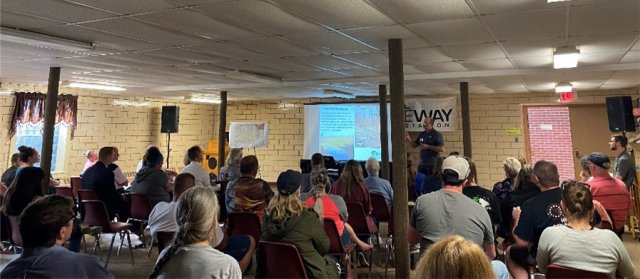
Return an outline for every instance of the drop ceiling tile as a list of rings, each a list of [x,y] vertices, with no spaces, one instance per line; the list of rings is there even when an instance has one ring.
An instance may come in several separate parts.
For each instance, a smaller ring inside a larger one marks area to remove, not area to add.
[[[274,70],[278,72],[287,72],[291,71],[304,72],[314,71],[318,69],[317,68],[302,64],[302,63],[295,61],[291,59],[279,58],[274,58],[270,59],[256,61],[252,61],[257,65],[267,67]]]
[[[608,79],[597,79],[595,80],[586,80],[572,81],[571,83],[574,89],[578,91],[582,91],[595,90],[597,89],[605,83]]]
[[[285,10],[290,11],[300,16],[330,27],[338,29],[384,25],[388,25],[393,23],[393,21],[363,1],[323,0],[325,1],[307,0],[274,0]]]
[[[495,43],[491,42],[491,43],[478,44],[470,45],[446,46],[438,48],[444,54],[454,59],[459,60],[489,59],[494,58],[504,58],[505,54],[499,46]]]
[[[587,80],[606,79],[610,78],[614,71],[584,71],[574,70],[572,71],[559,71],[561,74],[554,76],[560,77],[564,80],[574,81],[575,80]]]
[[[267,66],[260,65],[252,62],[236,61],[229,61],[221,64],[216,64],[218,66],[232,70],[237,70],[254,73],[260,74],[273,75],[271,74],[278,71]]]
[[[347,74],[352,77],[371,77],[384,75],[381,72],[365,68],[354,68],[352,69],[343,69],[339,71],[346,74]]]
[[[158,48],[158,45],[148,42],[128,38],[103,32],[80,26],[58,26],[56,27],[50,27],[43,29],[41,29],[43,33],[66,38],[89,42],[91,42],[95,45],[116,50],[141,50]]]
[[[631,33],[613,34],[605,34],[586,36],[577,36],[570,39],[573,42],[572,45],[577,45],[581,53],[593,53],[617,51],[626,51],[639,34],[630,32]]]
[[[456,19],[472,17],[473,13],[464,0],[431,0],[427,1],[417,0],[393,1],[381,0],[371,0],[371,2],[383,12],[395,20],[404,23],[414,23],[430,21]]]
[[[267,59],[272,58],[271,56],[253,51],[240,46],[236,44],[226,43],[209,43],[195,46],[191,46],[186,49],[194,50],[194,51],[212,55],[221,56],[231,60],[246,61],[259,60],[263,60]]]
[[[124,54],[114,55],[109,58],[119,60],[130,61],[144,65],[165,66],[175,66],[180,65],[191,64],[189,62],[181,60],[178,58],[169,58],[165,57],[148,55],[145,53],[122,53]]]
[[[552,56],[554,51],[557,47],[562,46],[571,45],[571,42],[567,43],[566,41],[559,39],[551,39],[547,40],[534,40],[528,41],[506,42],[500,43],[505,49],[510,57],[524,57],[547,56]]]
[[[154,56],[172,59],[194,63],[218,63],[223,62],[229,60],[224,57],[210,54],[202,54],[192,51],[188,49],[172,48],[163,49],[140,52],[145,55]]]
[[[314,56],[294,57],[286,57],[285,60],[287,60],[306,65],[321,68],[338,70],[341,69],[346,69],[351,68],[359,66],[344,60],[339,59],[330,55],[312,55]]]
[[[357,53],[340,55],[340,57],[344,58],[350,61],[353,61],[357,63],[371,67],[379,68],[380,67],[388,67],[388,58],[386,53],[382,52],[368,52],[366,53]]]
[[[3,27],[9,27],[18,28],[24,30],[30,30],[47,27],[48,26],[55,26],[63,23],[60,21],[49,20],[25,15],[17,14],[3,9],[0,13],[0,22]]]
[[[158,11],[174,8],[176,5],[170,3],[166,1],[158,0],[138,0],[134,1],[124,0],[111,0],[107,1],[93,0],[73,0],[73,2],[79,3],[91,7],[123,15],[142,13]]]
[[[564,9],[564,2],[554,3],[547,3],[547,1],[516,0],[473,0],[474,4],[481,14],[489,15],[487,14],[508,13],[530,11],[542,10],[555,9]]]
[[[231,1],[214,4],[197,8],[223,22],[236,26],[249,28],[269,34],[276,35],[286,35],[299,32],[305,32],[324,31],[325,29],[319,25],[313,24],[294,16],[267,2],[254,0],[247,0],[243,1]]]
[[[524,84],[520,83],[504,83],[506,84],[496,85],[490,85],[489,87],[493,89],[496,93],[522,93],[529,92],[529,90]]]
[[[620,62],[623,63],[640,63],[640,51],[631,51],[627,52]]]
[[[547,10],[527,12],[489,15],[484,17],[485,21],[489,27],[494,33],[498,39],[502,41],[527,40],[536,40],[562,38],[565,34],[565,14],[564,10],[554,9],[556,10]]]
[[[528,89],[532,92],[554,92],[555,88],[557,82],[553,81],[525,81],[525,84]]]
[[[287,40],[296,44],[310,49],[314,49],[323,52],[337,54],[372,51],[378,50],[336,32],[317,32],[315,33],[308,33],[285,36]]]
[[[103,21],[86,23],[81,25],[111,33],[133,38],[140,39],[166,46],[177,46],[201,43],[204,39],[194,37],[180,32],[170,31],[165,29],[128,18],[120,18],[116,19]]]
[[[329,71],[317,70],[319,71],[307,72],[293,72],[279,73],[281,78],[286,81],[303,81],[314,80],[333,79],[344,78],[347,76]]]
[[[243,40],[232,43],[243,47],[249,49],[269,55],[278,57],[291,56],[301,56],[318,54],[318,52],[310,49],[308,49],[303,46],[298,46],[293,43],[288,42],[278,38],[273,37],[269,38],[260,38]]]
[[[538,56],[520,57],[511,58],[516,64],[518,68],[532,68],[547,67],[552,68],[553,66],[553,56],[549,55],[550,56]]]
[[[343,32],[367,44],[382,50],[388,49],[388,43],[389,39],[402,39],[403,48],[412,48],[425,47],[429,46],[427,42],[423,40],[404,27],[399,25],[391,25],[389,26],[385,26],[361,28],[345,30]]]
[[[640,81],[640,69],[636,69],[638,70],[632,70],[616,71],[609,77],[611,78],[622,79],[631,78],[636,79]]]
[[[436,73],[451,72],[455,72],[468,71],[465,67],[460,64],[456,62],[442,62],[438,63],[428,63],[424,64],[414,65],[415,68],[421,71],[428,73]]]
[[[413,49],[405,49],[403,52],[403,57],[404,63],[414,65],[427,63],[438,62],[450,62],[454,60],[453,58],[444,54],[441,49],[437,48],[417,48]]]
[[[581,53],[578,60],[578,66],[596,65],[609,64],[617,64],[623,56],[625,52],[603,52],[601,53]]]
[[[65,2],[52,0],[10,0],[8,1],[2,1],[2,10],[19,11],[25,14],[36,16],[48,19],[67,22],[71,23],[76,22],[90,20],[109,18],[114,16],[114,14],[93,9]]]
[[[432,45],[439,46],[447,45],[481,43],[494,41],[490,34],[484,28],[482,23],[476,18],[440,21],[412,24],[408,25],[409,29]]]
[[[598,5],[580,6],[572,7],[570,11],[569,32],[569,36],[577,35],[600,34],[623,32],[636,32],[640,31],[640,1],[616,1]]]
[[[196,35],[201,37],[205,37],[217,40],[236,40],[260,36],[257,34],[222,22],[214,19],[210,16],[194,10],[173,10],[166,12],[154,13],[141,15],[136,17],[144,20],[176,30]]]
[[[502,58],[497,59],[486,59],[476,60],[458,61],[465,68],[469,70],[476,71],[495,70],[502,69],[514,69],[513,65],[508,59]]]

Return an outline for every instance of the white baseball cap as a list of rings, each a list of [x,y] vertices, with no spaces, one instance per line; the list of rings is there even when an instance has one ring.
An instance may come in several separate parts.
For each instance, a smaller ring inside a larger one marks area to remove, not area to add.
[[[462,180],[467,178],[470,172],[470,167],[468,162],[465,158],[458,156],[453,155],[455,156],[450,156],[446,158],[443,162],[443,171],[446,170],[451,170],[457,173],[458,175],[458,180]]]

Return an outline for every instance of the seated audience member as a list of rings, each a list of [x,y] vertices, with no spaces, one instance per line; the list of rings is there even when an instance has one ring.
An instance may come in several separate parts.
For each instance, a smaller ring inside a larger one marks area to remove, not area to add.
[[[311,184],[313,187],[310,193],[302,194],[301,197],[304,203],[307,208],[312,208],[319,216],[321,223],[324,224],[324,219],[329,219],[333,221],[341,238],[343,247],[355,242],[361,250],[366,251],[373,247],[358,238],[351,226],[347,223],[348,219],[348,211],[345,203],[341,196],[331,194],[327,194],[325,188],[329,180],[327,170],[323,168],[314,168],[311,173]]]
[[[146,194],[149,198],[152,207],[154,207],[157,203],[170,201],[170,197],[167,188],[169,177],[162,169],[164,158],[159,149],[150,147],[145,155],[145,165],[136,175],[131,185],[130,192]]]
[[[212,185],[209,174],[204,168],[201,164],[204,155],[203,151],[200,147],[196,145],[188,149],[187,154],[189,164],[182,169],[182,173],[190,173],[195,177],[196,181],[196,186],[201,186],[214,187],[214,191],[219,191],[220,187],[219,185]]]
[[[494,225],[494,230],[502,222],[502,218],[496,196],[495,196],[493,192],[483,187],[477,185],[477,170],[475,162],[470,158],[464,158],[468,161],[470,168],[469,178],[468,176],[467,182],[463,188],[463,194],[470,198],[475,202],[481,205],[488,213],[491,219],[492,224]]]
[[[213,248],[217,240],[216,232],[219,208],[215,191],[209,187],[194,187],[185,191],[178,200],[175,215],[178,227],[175,239],[171,246],[164,249],[159,256],[155,266],[148,278],[242,278],[242,273],[238,263],[234,258]]]
[[[581,157],[581,171],[579,175],[579,181],[581,182],[588,183],[592,179],[592,175],[589,169],[589,158],[588,160],[589,155],[586,155]]]
[[[42,169],[34,167],[23,167],[10,184],[4,197],[3,206],[6,214],[12,216],[19,216],[29,203],[44,196],[42,184],[44,177],[44,173]]]
[[[0,182],[6,186],[10,185],[16,175],[16,172],[19,166],[19,153],[14,153],[11,157],[11,167],[10,167],[3,172],[1,177]]]
[[[512,191],[513,185],[515,184],[515,180],[522,167],[522,165],[518,159],[513,157],[507,157],[503,162],[504,171],[506,178],[502,181],[495,183],[492,190],[496,197],[498,197],[500,200],[505,199],[507,194]]]
[[[423,172],[417,172],[415,167],[413,165],[413,159],[411,159],[410,155],[411,154],[407,153],[407,184],[408,192],[409,196],[408,197],[409,201],[415,201],[419,195],[419,188],[422,184],[426,176]],[[412,193],[416,193],[415,195]]]
[[[422,182],[416,190],[418,192],[418,196],[440,190],[443,187],[442,172],[443,157],[437,157],[433,170],[433,173],[425,176]]]
[[[336,194],[342,197],[345,202],[352,202],[359,203],[367,216],[367,222],[370,230],[375,230],[376,226],[371,215],[372,207],[370,201],[370,195],[364,184],[364,180],[360,164],[354,160],[349,160],[346,164],[338,180],[332,185],[332,194]]]
[[[553,226],[544,230],[540,238],[537,253],[537,263],[540,271],[545,272],[549,264],[553,264],[565,267],[606,274],[610,278],[616,278],[618,274],[624,278],[634,278],[634,266],[622,242],[613,232],[592,227],[590,223],[594,212],[594,206],[591,192],[585,183],[570,180],[563,183],[561,206],[567,221],[567,226]],[[623,182],[621,186],[627,189]]]
[[[610,159],[604,154],[599,152],[595,152],[588,155],[588,163],[589,173],[593,175],[589,183],[593,199],[601,203],[607,211],[611,211],[613,216],[608,216],[612,219],[614,229],[620,237],[624,232],[624,226],[627,220],[627,213],[631,205],[631,201],[628,189],[622,180],[613,178],[609,175],[608,171],[611,166]]]
[[[226,160],[226,165],[220,168],[218,179],[220,181],[233,181],[241,176],[240,171],[240,162],[242,158],[242,148],[231,148],[229,155]]]
[[[287,170],[279,175],[277,182],[277,193],[268,205],[262,227],[262,239],[268,241],[279,241],[292,243],[296,246],[303,260],[309,278],[338,278],[338,273],[335,260],[327,254],[330,246],[330,241],[324,231],[323,224],[318,221],[319,217],[314,211],[306,209],[299,198],[301,174],[295,171]],[[255,278],[261,278],[262,270],[258,270]]]
[[[104,202],[105,205],[109,214],[110,219],[116,218],[116,213],[121,221],[126,221],[128,217],[128,204],[116,190],[114,186],[114,173],[107,166],[114,162],[115,154],[112,147],[104,147],[99,150],[99,160],[91,167],[85,171],[81,183],[81,189],[94,190],[99,200]]]
[[[522,206],[526,201],[540,193],[540,190],[533,180],[533,168],[529,165],[523,165],[515,180],[515,183],[512,188],[511,192],[509,192],[504,200],[500,204],[500,209],[503,222],[502,222],[498,228],[498,235],[506,239],[510,240],[514,225],[512,214],[514,208]]]
[[[554,225],[562,224],[566,221],[560,206],[560,202],[562,197],[562,190],[559,186],[559,175],[558,170],[555,164],[551,162],[541,160],[535,163],[533,170],[534,178],[541,191],[541,193],[530,199],[520,207],[513,208],[513,221],[516,225],[512,235],[515,243],[507,249],[507,264],[512,276],[516,279],[525,278],[529,278],[528,269],[536,264],[535,260],[538,246],[538,242],[543,231],[547,228]]]
[[[257,157],[253,155],[249,155],[241,159],[240,167],[241,177],[232,182],[229,183],[227,190],[231,188],[235,195],[231,209],[229,212],[253,212],[257,214],[262,221],[264,209],[273,196],[273,192],[267,182],[259,178],[256,178],[258,172],[259,166]]]
[[[96,257],[85,254],[72,252],[62,247],[72,234],[74,214],[73,209],[73,200],[57,195],[50,195],[35,201],[25,208],[20,217],[20,223],[19,227],[24,249],[21,255],[7,264],[0,274],[0,278],[115,278],[99,262]]]
[[[96,151],[94,150],[88,150],[85,152],[85,156],[87,160],[83,168],[82,174],[89,168],[93,166],[98,160],[98,155]]]
[[[19,165],[20,165],[16,171],[16,176],[20,172],[22,168],[28,167],[32,167],[40,169],[39,167],[35,167],[35,164],[40,162],[40,156],[37,150],[31,147],[23,146],[18,147],[19,155]],[[59,185],[58,181],[51,178],[48,183],[49,187],[54,187]],[[42,182],[45,183],[47,182]]]
[[[462,191],[470,172],[469,163],[463,157],[455,156],[448,156],[443,163],[443,179],[445,184],[441,190],[420,196],[417,200],[409,221],[409,240],[414,244],[419,241],[422,252],[437,241],[444,237],[455,234],[463,237],[482,247],[490,260],[494,259],[496,254],[492,224],[488,213],[482,206],[465,196]]]
[[[164,202],[158,203],[153,209],[149,217],[149,224],[151,235],[155,240],[158,231],[177,232],[179,227],[176,221],[176,207],[180,196],[187,190],[195,186],[195,179],[193,175],[189,173],[182,173],[176,177],[174,185],[174,194],[173,199],[170,203]],[[234,257],[239,263],[241,270],[244,272],[250,263],[252,254],[255,249],[255,242],[252,237],[245,235],[238,235],[227,238],[220,227],[216,225],[216,241],[212,244],[219,250]]]
[[[365,168],[369,176],[363,181],[370,193],[377,193],[382,195],[385,199],[388,208],[391,209],[393,197],[393,190],[389,181],[385,179],[379,177],[380,166],[376,158],[370,157],[365,164]]]
[[[484,279],[488,278],[509,279],[509,275],[505,265],[501,262],[488,260],[481,247],[469,240],[457,235],[454,235],[443,238],[432,245],[421,258],[416,267],[416,278],[447,278]]]
[[[142,158],[138,163],[136,167],[136,168],[135,172],[137,173],[145,166],[146,156],[148,154],[148,150],[153,148],[158,150],[160,149],[156,146],[154,145],[150,145],[145,149],[145,153],[144,153]]]
[[[111,163],[108,167],[114,174],[114,178],[115,188],[119,191],[124,191],[123,187],[128,185],[129,183],[128,179],[122,170],[115,162],[117,162],[119,158],[119,151],[116,147],[112,147],[114,150],[114,163]]]
[[[314,153],[311,158],[311,162],[312,172],[313,170],[314,169],[325,169],[324,160],[324,156],[320,153]],[[309,173],[307,174],[302,174],[301,187],[301,193],[309,193],[312,189],[313,187],[311,183],[311,174]],[[329,183],[325,189],[329,193],[331,188],[331,183],[333,183],[329,177]]]

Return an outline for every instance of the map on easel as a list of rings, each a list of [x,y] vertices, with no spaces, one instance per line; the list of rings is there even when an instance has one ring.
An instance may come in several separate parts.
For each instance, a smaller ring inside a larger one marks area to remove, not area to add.
[[[268,143],[269,126],[268,122],[230,122],[229,139],[229,143],[231,148],[247,148],[266,147]]]

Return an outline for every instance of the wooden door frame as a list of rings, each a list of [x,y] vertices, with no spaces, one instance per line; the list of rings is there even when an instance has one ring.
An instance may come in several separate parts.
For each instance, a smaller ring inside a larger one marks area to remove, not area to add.
[[[527,110],[531,107],[569,107],[567,108],[576,107],[601,107],[607,105],[603,103],[543,103],[533,103],[531,104],[521,104],[520,107],[522,133],[524,140],[525,158],[528,164],[534,163],[532,161],[530,142],[530,138],[528,120],[528,115]]]

